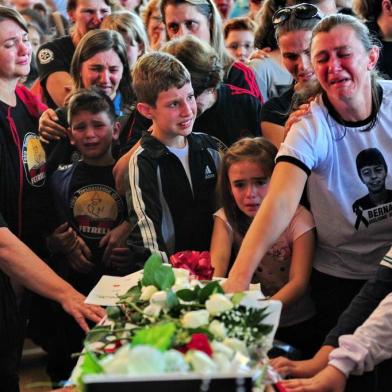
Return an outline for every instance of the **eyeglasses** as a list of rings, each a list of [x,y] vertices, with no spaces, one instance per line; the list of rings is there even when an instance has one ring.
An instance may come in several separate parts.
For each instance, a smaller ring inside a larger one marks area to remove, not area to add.
[[[276,11],[272,18],[272,22],[274,26],[279,25],[286,21],[290,18],[292,14],[298,19],[303,19],[303,20],[316,18],[321,19],[318,8],[311,4],[306,3],[302,3],[297,5],[289,7],[285,7],[280,9]]]

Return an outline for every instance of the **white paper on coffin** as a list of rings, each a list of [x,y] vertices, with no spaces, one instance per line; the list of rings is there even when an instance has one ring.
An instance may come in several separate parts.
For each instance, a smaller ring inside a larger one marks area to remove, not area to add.
[[[103,275],[99,281],[89,294],[85,300],[85,303],[102,306],[115,306],[118,301],[118,297],[124,294],[132,287],[137,285],[142,276],[143,271],[141,270],[134,273],[121,277]],[[260,284],[251,284],[249,288],[253,291],[254,290],[261,293]],[[216,278],[222,283],[226,280],[222,278]]]

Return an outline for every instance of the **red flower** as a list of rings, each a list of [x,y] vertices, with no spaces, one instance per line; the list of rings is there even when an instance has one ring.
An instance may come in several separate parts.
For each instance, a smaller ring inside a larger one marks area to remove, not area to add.
[[[206,354],[211,357],[212,355],[212,350],[210,345],[208,339],[207,335],[202,333],[195,333],[193,334],[192,334],[190,342],[189,342],[185,345],[178,348],[178,351],[185,353],[190,350],[196,350],[204,352]]]
[[[200,280],[211,280],[213,273],[214,269],[211,264],[210,252],[205,251],[201,252],[197,251],[181,251],[183,252],[178,252],[170,257],[170,261],[174,268],[182,268],[190,271],[191,275]]]

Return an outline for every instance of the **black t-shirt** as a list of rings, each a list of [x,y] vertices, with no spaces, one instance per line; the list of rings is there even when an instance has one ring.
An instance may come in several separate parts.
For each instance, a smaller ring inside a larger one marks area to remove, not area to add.
[[[0,227],[5,227],[7,226],[5,221],[1,213],[0,214]]]
[[[50,218],[47,213],[47,209],[50,204],[50,200],[46,185],[46,157],[44,149],[36,132],[39,122],[30,115],[21,100],[18,97],[16,107],[11,107],[0,101],[0,127],[1,131],[0,144],[0,160],[1,174],[0,178],[1,202],[1,212],[11,231],[20,237],[22,241],[42,256],[44,251],[44,238],[47,233]],[[10,123],[8,115],[13,119]]]
[[[57,107],[46,90],[46,81],[49,75],[53,73],[63,71],[69,73],[72,59],[75,49],[71,36],[65,36],[41,45],[37,54],[37,62],[39,78],[41,83],[48,106],[54,109]]]
[[[382,34],[378,25],[376,22],[367,22],[366,24],[372,34],[376,36],[380,40],[382,47],[380,52],[380,56],[377,65],[377,69],[388,79],[392,79],[392,42],[384,41]]]
[[[223,85],[219,88],[217,102],[209,109],[200,115],[196,120],[194,126],[194,130],[199,130],[217,138],[229,146],[239,139],[247,136],[252,137],[261,135],[260,131],[261,111],[261,104],[259,100],[249,93],[245,92],[239,93],[229,85]]]
[[[269,99],[262,107],[261,112],[261,122],[268,122],[282,126],[284,126],[288,118],[292,99],[294,93],[294,89],[290,87],[290,89],[278,97],[274,97]]]
[[[82,162],[77,163],[68,186],[65,190],[66,194],[59,194],[63,201],[58,206],[58,223],[68,222],[83,239],[92,252],[92,256],[90,260],[96,264],[95,270],[88,274],[80,274],[74,271],[70,272],[68,280],[84,293],[88,293],[104,273],[112,273],[100,263],[105,247],[99,248],[99,241],[111,230],[123,222],[126,216],[126,204],[123,198],[116,192],[112,171],[114,165],[104,166],[92,166]],[[51,182],[57,193],[62,191],[62,183],[61,170],[53,174]]]

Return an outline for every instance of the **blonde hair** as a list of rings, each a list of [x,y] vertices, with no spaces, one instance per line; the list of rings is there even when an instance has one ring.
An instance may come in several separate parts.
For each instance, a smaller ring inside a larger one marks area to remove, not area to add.
[[[124,38],[128,39],[131,44],[135,46],[135,42],[138,44],[143,53],[147,52],[149,47],[147,35],[142,21],[138,15],[130,11],[122,10],[113,13],[105,17],[101,25],[101,29],[113,30],[119,32]]]

